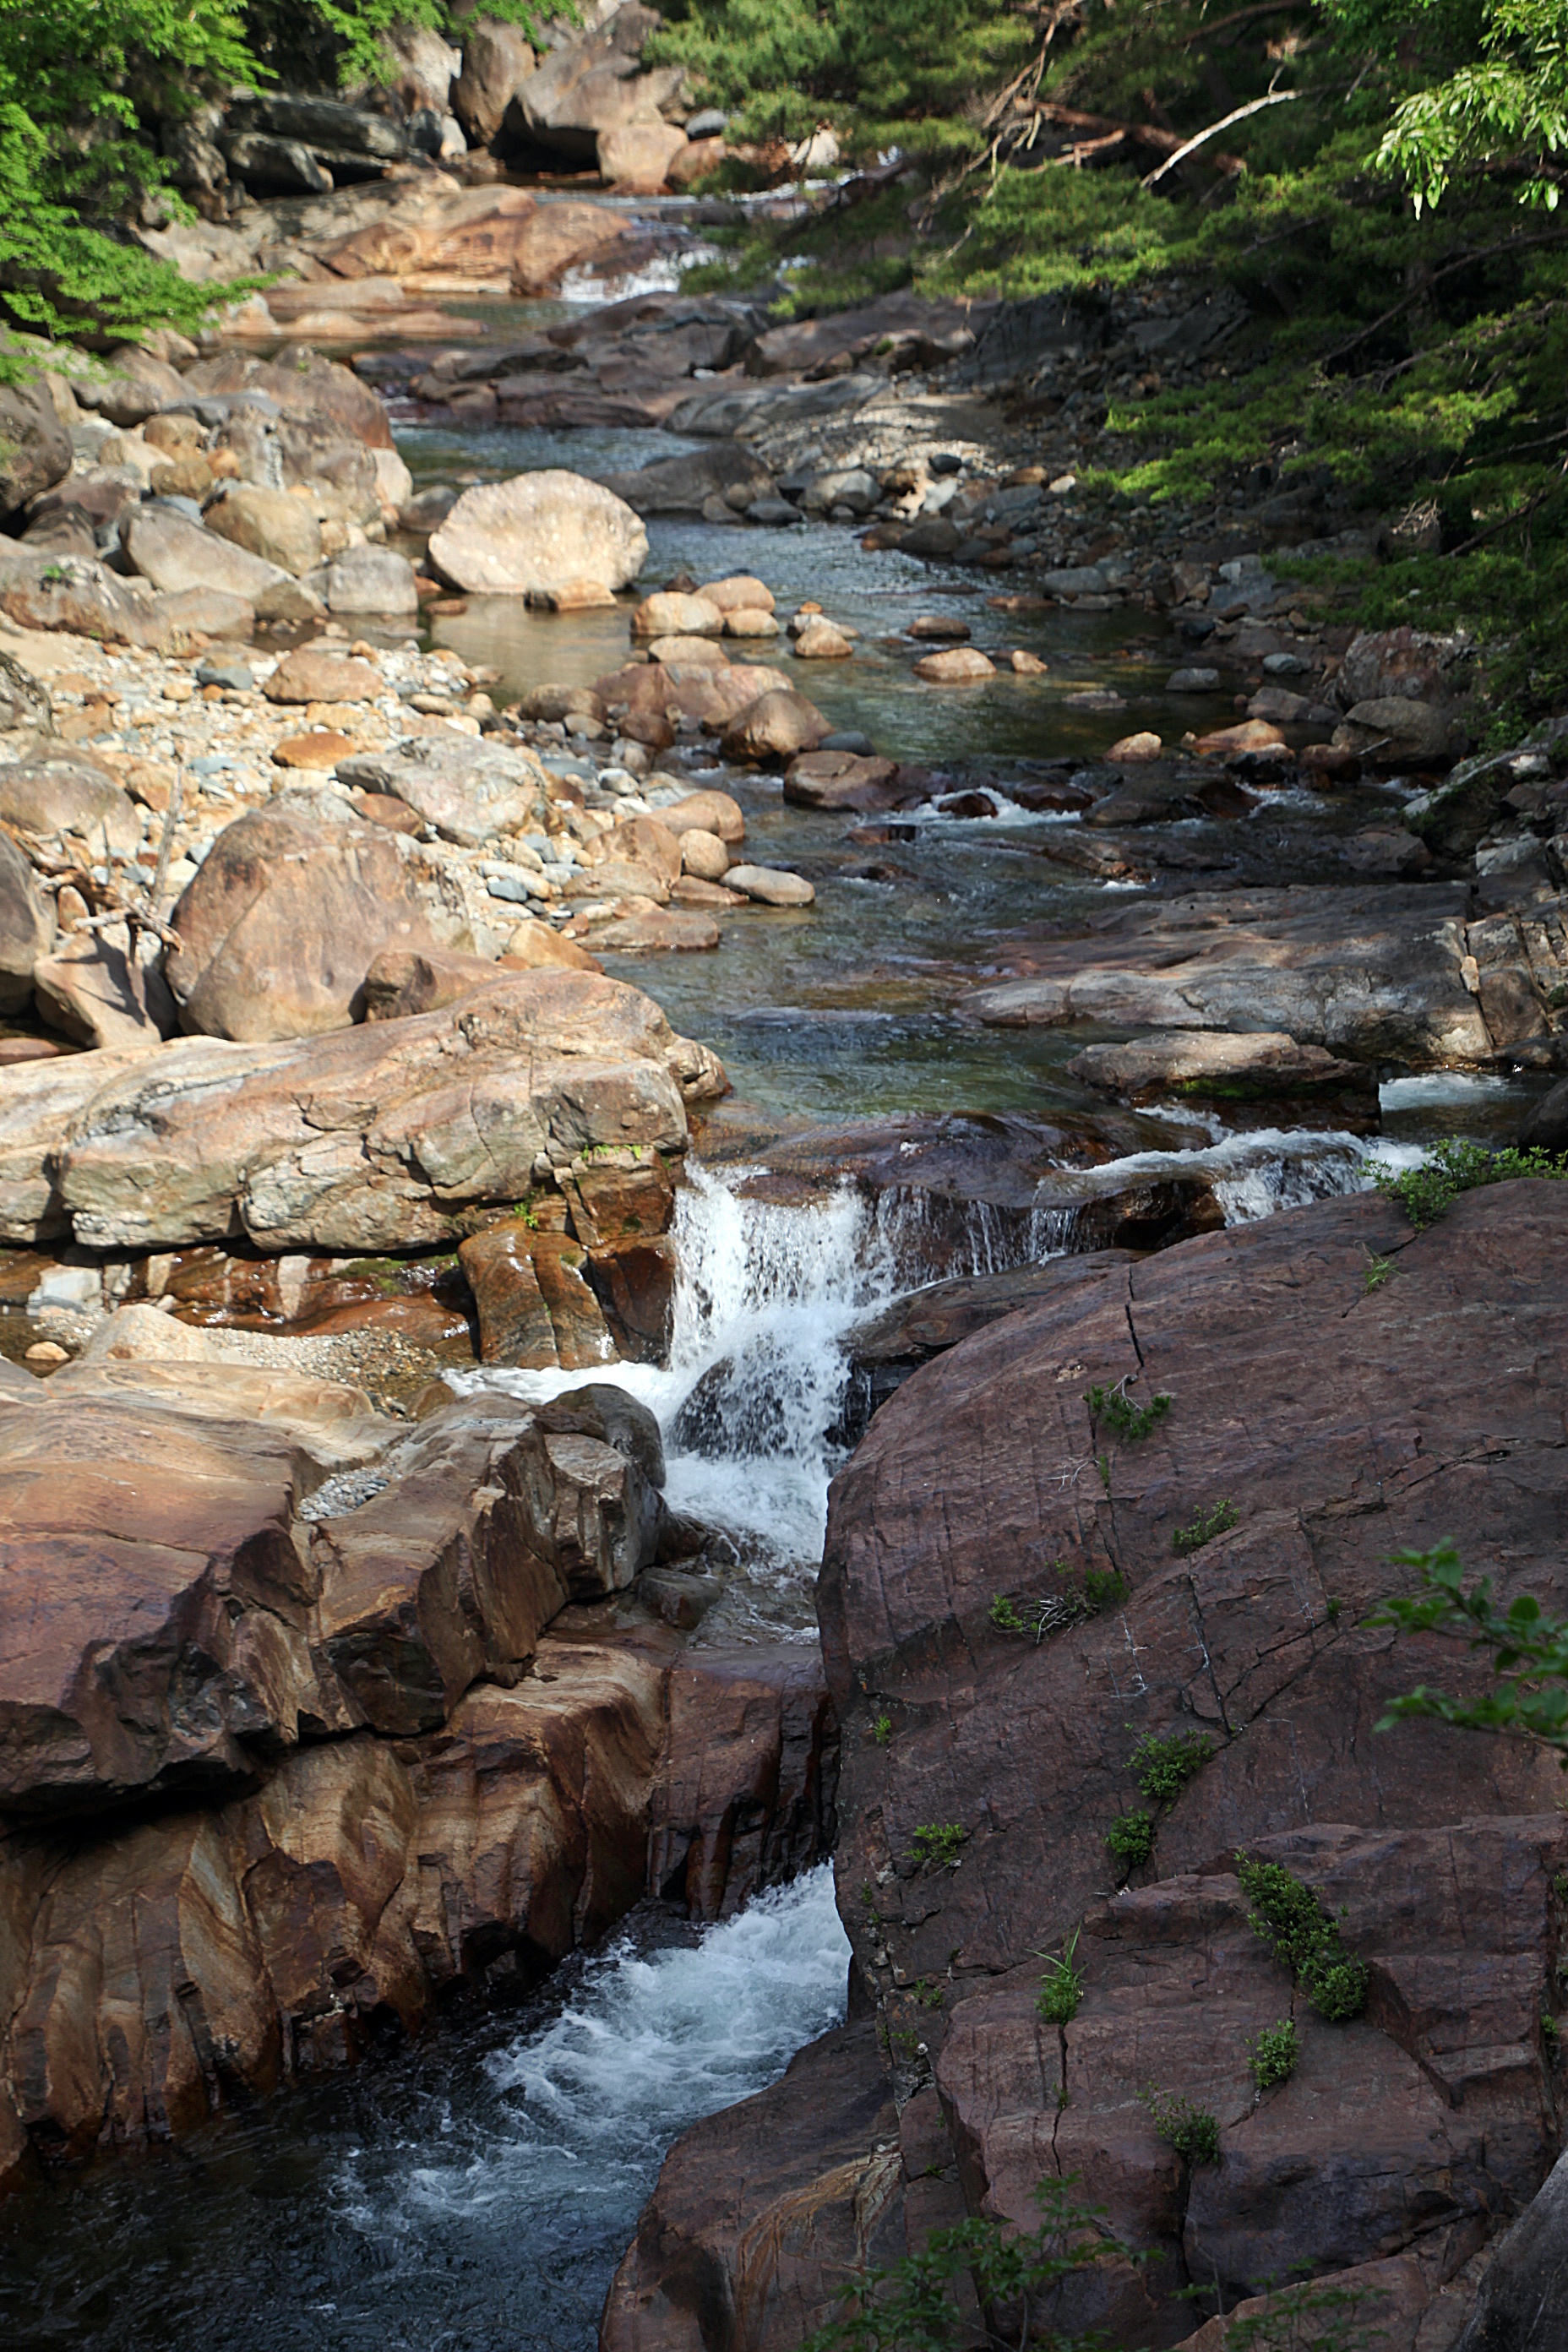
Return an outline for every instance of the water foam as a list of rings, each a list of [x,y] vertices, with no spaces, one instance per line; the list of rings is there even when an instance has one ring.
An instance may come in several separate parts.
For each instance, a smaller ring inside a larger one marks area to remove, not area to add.
[[[484,2067],[497,2101],[447,2119],[445,2148],[355,2149],[342,2163],[333,2189],[338,2211],[368,2239],[407,2239],[500,2210],[546,2236],[561,2219],[578,2230],[603,2218],[627,2229],[671,2141],[693,2124],[777,2080],[798,2048],[843,2021],[849,1948],[834,1904],[832,1867],[826,1864],[756,1898],[731,1919],[708,1928],[693,1945],[640,1953],[627,1932],[584,1964],[576,1990],[552,2021],[490,2055]]]

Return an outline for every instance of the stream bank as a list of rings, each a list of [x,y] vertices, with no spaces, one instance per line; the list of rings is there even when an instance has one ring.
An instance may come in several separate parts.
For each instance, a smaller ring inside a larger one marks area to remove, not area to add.
[[[348,524],[318,495],[322,610],[241,643],[115,651],[33,625],[19,656],[53,645],[62,742],[98,748],[135,826],[101,859],[56,811],[37,864],[60,938],[100,893],[147,880],[174,767],[195,781],[174,887],[245,866],[264,817],[277,872],[313,881],[243,956],[213,1033],[192,1039],[145,987],[137,1035],[35,1056],[57,1075],[9,1081],[15,1354],[51,1345],[71,1359],[45,1388],[19,1372],[5,1412],[50,1645],[23,1661],[24,1759],[11,1795],[14,2156],[41,2240],[39,2164],[89,2155],[100,2137],[204,2134],[213,2112],[359,2057],[367,2072],[305,2095],[379,2119],[376,2051],[449,2002],[535,1992],[549,1969],[651,1895],[709,1924],[814,1865],[832,1841],[836,1730],[815,1669],[811,1583],[860,1334],[921,1286],[1134,1250],[1139,1282],[1235,1250],[1238,1288],[1256,1287],[1262,1222],[1392,1248],[1378,1204],[1341,1200],[1441,1132],[1509,1137],[1555,1073],[1563,955],[1551,751],[1527,750],[1456,815],[1444,770],[1353,761],[1311,791],[1292,755],[1374,695],[1235,756],[1111,757],[1127,735],[1220,731],[1287,659],[1325,682],[1351,654],[1290,609],[1223,621],[1235,658],[1194,689],[1170,685],[1184,631],[1231,583],[1209,562],[1184,622],[1095,585],[1037,610],[988,602],[989,573],[860,545],[856,526],[650,517],[647,580],[756,577],[784,618],[808,600],[860,633],[847,661],[800,667],[824,716],[907,771],[883,810],[811,808],[682,709],[632,766],[623,736],[500,706],[614,676],[628,647],[626,605],[547,614],[478,595],[427,622],[334,604],[333,564],[396,547],[405,509],[440,469],[502,478],[550,458],[625,475],[627,445],[425,422],[403,430],[409,490]],[[591,837],[650,851],[685,799],[717,789],[741,812],[749,857],[810,884],[807,912],[721,905],[705,952],[617,954],[625,878],[601,925],[565,912]],[[1070,1065],[1109,1044],[1258,1034],[1330,1056],[1354,1119],[1328,1121],[1279,1078],[1110,1090]],[[661,2109],[592,2258],[628,2225],[658,2137],[757,2084],[837,2013],[836,1940],[819,1904],[797,1948],[812,1995],[743,2065]],[[387,942],[350,927],[325,878],[376,854],[375,825],[440,1002],[383,969],[375,1022],[353,1003]],[[549,1337],[485,1363],[478,1244],[531,1267]],[[171,1576],[161,1459],[206,1416],[209,1525]],[[1047,663],[960,689],[915,677],[922,617]],[[476,1171],[427,1071],[459,1052],[485,1069],[488,1126],[509,1156]],[[465,842],[413,769],[452,761],[459,801],[482,798],[460,743],[525,806]],[[864,1709],[840,1643],[836,1704],[851,1728],[849,1871],[871,1832]],[[283,725],[342,759],[354,798],[323,782],[273,795]],[[303,937],[322,958],[331,1017],[274,1026]],[[243,445],[247,383],[226,358],[206,453]],[[963,1349],[891,1409],[896,1433],[941,1382],[936,1427],[973,1362]],[[268,689],[296,652],[363,667],[284,702]],[[381,2328],[409,2290],[395,2263],[346,2328]],[[503,967],[519,932],[601,961]],[[976,1969],[1013,1970],[1055,1913],[986,1948]],[[916,1810],[965,1804],[921,1755]],[[1405,879],[1413,842],[1436,806],[1428,881]],[[138,1556],[110,1624],[101,1561]],[[1066,1316],[1036,1385],[1079,1360]],[[480,2165],[508,2176],[479,2084]],[[1535,2144],[1497,2184],[1498,2209],[1524,2194]],[[130,593],[88,556],[73,593]],[[984,1418],[1029,1431],[1035,1389]],[[14,593],[64,599],[54,559]],[[1547,1250],[1500,1275],[1551,1287]],[[48,1047],[46,1024],[20,1006],[15,1043]],[[480,2298],[471,2340],[517,2321]],[[903,1970],[941,1978],[935,1930]],[[77,1664],[113,1647],[107,1696]],[[221,2128],[191,2162],[232,2162]],[[394,792],[348,761],[390,761]],[[894,2017],[875,1951],[861,1971]],[[1387,669],[1411,647],[1360,647]]]

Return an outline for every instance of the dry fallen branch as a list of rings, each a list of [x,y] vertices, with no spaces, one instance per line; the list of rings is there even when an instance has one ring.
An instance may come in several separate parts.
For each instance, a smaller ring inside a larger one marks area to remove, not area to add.
[[[1221,131],[1244,120],[1277,104],[1294,101],[1302,94],[1298,90],[1278,91],[1271,89],[1262,97],[1241,106],[1199,132],[1179,147],[1164,163],[1145,177],[1142,184],[1146,189],[1152,188],[1170,172]]]

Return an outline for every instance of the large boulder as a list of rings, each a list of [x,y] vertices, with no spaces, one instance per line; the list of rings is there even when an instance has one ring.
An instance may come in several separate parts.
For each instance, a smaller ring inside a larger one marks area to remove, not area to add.
[[[635,989],[588,973],[550,971],[504,973],[446,1010],[286,1043],[233,1044],[193,1036],[145,1054],[84,1055],[12,1070],[0,1095],[0,1238],[20,1242],[66,1231],[96,1247],[156,1249],[171,1243],[246,1236],[275,1253],[315,1245],[349,1255],[452,1244],[454,1217],[471,1204],[515,1202],[531,1188],[537,1158],[567,1163],[590,1147],[645,1144],[679,1153],[688,1138],[684,1104],[724,1092],[723,1069],[708,1050],[674,1034],[659,1009]]]
[[[472,146],[488,147],[496,137],[508,106],[521,82],[535,70],[535,53],[520,26],[482,16],[468,17],[462,26],[461,71],[451,90],[452,107]]]
[[[798,752],[813,751],[831,730],[831,722],[807,698],[790,689],[772,688],[746,704],[727,724],[721,741],[727,757],[747,763],[775,763],[789,761]]]
[[[142,843],[142,825],[136,808],[120,784],[90,758],[62,746],[33,759],[0,766],[0,823],[45,842],[73,835],[91,862],[131,856]]]
[[[82,375],[72,386],[79,404],[101,414],[121,428],[138,425],[153,415],[188,401],[189,396],[184,378],[169,362],[137,346],[122,344],[108,352],[102,375]]]
[[[383,948],[437,945],[428,899],[420,894],[400,835],[359,819],[338,796],[324,793],[284,795],[226,826],[174,911],[180,944],[165,960],[166,975],[186,1030],[209,1036],[250,1041],[304,1037],[344,1026],[362,1015],[365,972]]]
[[[548,774],[535,754],[521,746],[445,732],[439,735],[410,738],[384,751],[361,752],[337,762],[337,779],[344,784],[402,800],[445,838],[473,848],[500,834],[515,834],[540,821],[546,797]]]
[[[1422,1234],[1374,1197],[1327,1202],[1195,1241],[1024,1307],[913,1374],[881,1412],[833,1495],[820,1608],[830,1677],[848,1710],[840,1909],[890,2013],[901,2005],[882,1947],[909,1982],[962,1955],[944,2015],[921,2022],[970,2191],[1020,2222],[1043,2162],[1039,2137],[1111,2207],[1111,2225],[1238,2294],[1304,2264],[1315,2273],[1397,2252],[1421,2228],[1394,2183],[1433,2161],[1448,2185],[1446,2224],[1518,2209],[1550,2163],[1536,2077],[1558,1774],[1545,1753],[1427,1724],[1372,1735],[1390,1694],[1422,1682],[1479,1693],[1486,1669],[1434,1635],[1398,1643],[1364,1623],[1376,1601],[1411,1581],[1395,1554],[1452,1534],[1468,1559],[1561,1608],[1559,1469],[1516,1471],[1556,1427],[1543,1365],[1568,1309],[1554,1267],[1568,1223],[1565,1188],[1537,1181],[1472,1192]],[[1246,2075],[1247,2040],[1291,2005],[1289,1979],[1247,1929],[1231,1857],[1259,1847],[1314,1887],[1373,1974],[1365,2019],[1332,2026],[1299,2003],[1300,2076],[1259,2106]],[[1130,1892],[1105,1905],[1108,1826],[1138,1801],[1126,1762],[1142,1732],[1207,1735],[1211,1760],[1152,1817],[1154,1849]],[[1056,2115],[1057,2043],[1042,2080],[1036,1962],[1082,1920],[1086,1995],[1064,2038],[1071,2106]],[[1176,2205],[1174,2164],[1140,2099],[1149,2080],[1218,2116],[1222,2160]],[[1121,1576],[1119,1600],[1035,1645],[995,1625],[995,1594],[1025,1620],[1095,1567]],[[1084,1401],[1127,1377],[1133,1401],[1173,1397],[1157,1430],[1134,1443]],[[904,1873],[920,1822],[959,1825],[963,1867]],[[889,1754],[853,1729],[874,1708],[897,1726]],[[1205,1514],[1223,1523],[1207,1541],[1173,1540]],[[890,1886],[870,1918],[858,1903],[861,1882]],[[1510,1442],[1481,1464],[1482,1435],[1503,1425]],[[1369,1293],[1364,1268],[1379,1256],[1395,1272]],[[1131,2305],[1082,2315],[1128,2328]]]
[[[6,385],[0,387],[0,524],[8,524],[26,505],[65,478],[71,469],[73,451],[69,435],[41,386]]]
[[[53,908],[39,891],[30,865],[9,836],[0,832],[0,1015],[10,1015],[24,1008],[31,990],[33,971],[39,957],[47,953],[52,942],[55,928]]]
[[[346,366],[307,348],[275,361],[265,361],[229,348],[200,361],[185,372],[184,382],[189,395],[206,395],[232,400],[247,392],[264,394],[286,417],[302,422],[331,423],[372,450],[395,446],[386,410],[374,391]]]
[[[411,617],[417,612],[418,599],[413,569],[407,558],[390,548],[369,545],[349,548],[332,561],[327,570],[326,602],[331,613],[364,615],[368,619],[387,620]]]
[[[357,430],[327,415],[277,415],[248,404],[236,407],[215,436],[215,449],[229,452],[247,481],[264,481],[288,490],[301,489],[346,522],[364,525],[378,519],[381,507],[381,469],[390,452],[369,445]]]
[[[461,590],[512,594],[542,593],[586,580],[616,592],[635,581],[647,552],[647,530],[632,509],[612,493],[575,474],[552,468],[466,490],[430,540],[429,554],[443,574]]]
[[[214,591],[246,601],[261,619],[302,620],[321,616],[322,601],[283,568],[167,509],[146,509],[135,514],[122,534],[122,544],[134,567],[158,589],[173,592]]]
[[[314,571],[321,562],[321,526],[309,501],[288,492],[248,482],[234,486],[204,510],[205,529],[268,563],[299,577]]]
[[[637,192],[658,193],[667,184],[671,164],[687,145],[686,134],[679,127],[657,119],[621,123],[597,133],[596,160],[600,175],[608,185]]]
[[[644,41],[658,22],[656,13],[632,2],[616,9],[601,30],[552,50],[532,74],[521,80],[505,115],[504,128],[515,139],[550,149],[581,163],[594,163],[599,134],[633,122],[658,122],[662,107],[679,93],[685,76],[679,66],[639,73],[637,60]]]

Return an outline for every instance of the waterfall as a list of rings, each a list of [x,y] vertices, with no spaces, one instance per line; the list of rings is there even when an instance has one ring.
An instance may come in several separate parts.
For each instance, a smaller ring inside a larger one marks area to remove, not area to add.
[[[881,1230],[872,1204],[847,1185],[805,1204],[783,1204],[744,1195],[748,1170],[716,1172],[692,1161],[679,1194],[673,1233],[679,1267],[668,1365],[616,1364],[602,1373],[486,1370],[449,1377],[460,1391],[489,1386],[540,1401],[594,1378],[609,1378],[650,1407],[665,1434],[668,1502],[731,1535],[752,1567],[798,1583],[816,1574],[825,1525],[827,1485],[838,1457],[828,1439],[848,1383],[845,1339],[854,1324],[930,1276],[908,1270],[919,1255]]]

